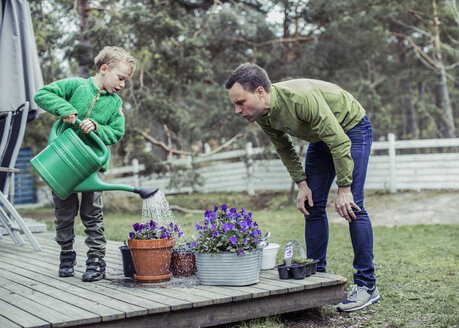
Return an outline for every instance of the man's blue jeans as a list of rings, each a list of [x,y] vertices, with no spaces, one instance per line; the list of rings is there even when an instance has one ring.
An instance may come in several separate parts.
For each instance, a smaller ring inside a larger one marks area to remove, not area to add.
[[[358,271],[354,274],[354,284],[370,287],[375,284],[373,257],[373,235],[372,226],[368,215],[364,208],[364,186],[372,140],[372,126],[366,115],[356,126],[346,133],[352,142],[351,149],[351,155],[354,161],[353,180],[351,188],[355,203],[360,207],[361,211],[353,210],[356,216],[349,224],[351,238],[354,251],[353,267]],[[305,235],[308,258],[318,259],[318,272],[325,272],[327,247],[329,235],[328,219],[326,212],[327,201],[331,185],[335,177],[335,170],[330,151],[327,145],[323,142],[317,142],[309,145],[306,157],[305,171],[307,178],[307,183],[312,192],[314,206],[310,207],[306,201],[306,207],[310,215],[306,216]]]

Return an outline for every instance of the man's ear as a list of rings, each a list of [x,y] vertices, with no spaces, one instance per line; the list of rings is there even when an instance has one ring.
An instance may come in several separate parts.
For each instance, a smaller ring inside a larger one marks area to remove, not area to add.
[[[258,95],[262,96],[266,93],[265,89],[261,86],[260,86],[256,88],[255,93]]]

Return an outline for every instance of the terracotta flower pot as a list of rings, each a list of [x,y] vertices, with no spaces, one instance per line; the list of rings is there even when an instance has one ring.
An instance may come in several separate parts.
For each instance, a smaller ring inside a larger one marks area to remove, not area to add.
[[[169,270],[171,262],[172,249],[175,244],[175,238],[171,238],[169,239],[132,240],[128,240],[128,245],[131,252],[136,274],[134,276],[135,279],[143,282],[160,282],[169,280],[172,274]]]

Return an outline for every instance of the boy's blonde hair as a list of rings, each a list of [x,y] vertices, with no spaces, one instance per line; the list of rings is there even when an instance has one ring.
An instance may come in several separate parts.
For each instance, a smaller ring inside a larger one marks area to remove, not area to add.
[[[121,47],[111,46],[105,46],[98,54],[95,58],[94,61],[97,68],[98,73],[103,63],[111,67],[115,64],[122,62],[126,63],[131,69],[130,75],[131,73],[131,77],[136,67],[136,59],[128,52]]]

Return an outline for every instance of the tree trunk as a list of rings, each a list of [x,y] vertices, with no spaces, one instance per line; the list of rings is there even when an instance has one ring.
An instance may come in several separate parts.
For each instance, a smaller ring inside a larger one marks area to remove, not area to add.
[[[289,28],[290,24],[289,7],[289,2],[288,0],[284,0],[284,12],[283,33],[283,39],[287,40],[288,39],[290,38],[290,33]],[[283,58],[285,62],[289,66],[291,55],[291,47],[290,42],[283,42]]]
[[[440,110],[441,108],[443,124],[445,128],[444,131],[441,131],[442,136],[450,138],[455,137],[455,130],[454,119],[451,106],[446,78],[446,74],[440,48],[441,44],[440,43],[439,24],[436,0],[431,0],[433,19],[434,41],[434,59],[438,69],[436,73],[438,81],[435,94],[436,98],[436,105]]]
[[[418,127],[417,123],[416,110],[413,101],[414,96],[411,88],[410,81],[404,78],[400,82],[401,95],[399,101],[402,113],[403,113],[402,122],[403,139],[411,138],[418,139]],[[406,63],[406,57],[407,51],[405,47],[404,40],[402,37],[397,37],[397,48],[400,66],[401,66],[401,70],[408,70],[409,68]]]
[[[89,7],[88,0],[79,0],[79,6],[80,28],[80,44],[78,48],[77,58],[79,65],[79,76],[85,78],[89,78],[89,70],[92,63],[92,59],[90,55],[90,43],[89,39],[85,34],[89,28]]]
[[[442,65],[439,72],[437,72],[438,83],[436,87],[436,103],[437,107],[441,109],[442,115],[443,124],[442,124],[445,128],[445,130],[440,132],[443,137],[451,138],[455,137],[455,130],[454,119],[451,106],[447,84],[446,77],[446,73]]]

